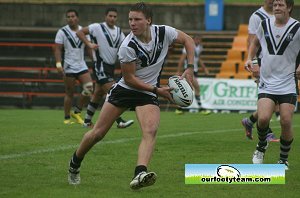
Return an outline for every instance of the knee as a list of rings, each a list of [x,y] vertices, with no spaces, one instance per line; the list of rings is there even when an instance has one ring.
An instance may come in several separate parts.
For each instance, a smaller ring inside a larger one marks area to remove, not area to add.
[[[265,117],[262,117],[258,118],[258,124],[260,128],[265,128],[269,125],[269,121],[271,121],[267,118]]]
[[[146,137],[150,139],[154,139],[156,136],[157,132],[157,128],[155,127],[147,127],[147,128],[143,130],[144,137]]]

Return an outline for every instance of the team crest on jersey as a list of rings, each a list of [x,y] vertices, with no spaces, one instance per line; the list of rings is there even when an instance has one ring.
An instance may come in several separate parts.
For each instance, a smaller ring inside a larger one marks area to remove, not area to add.
[[[293,33],[289,33],[286,38],[287,41],[292,41],[293,39],[294,34]]]
[[[141,58],[142,57],[145,55],[141,52],[138,52],[137,56],[140,60]]]

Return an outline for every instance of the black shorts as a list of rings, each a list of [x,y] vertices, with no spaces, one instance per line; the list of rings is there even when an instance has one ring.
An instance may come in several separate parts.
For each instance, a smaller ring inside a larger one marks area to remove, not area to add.
[[[108,64],[102,61],[97,61],[94,66],[93,71],[95,78],[97,83],[102,85],[108,83],[115,81],[114,80],[114,72],[115,66],[113,65]]]
[[[159,106],[158,98],[154,96],[150,95],[140,92],[132,90],[127,89],[119,85],[115,84],[110,90],[108,94],[108,102],[118,107],[125,108],[129,108],[133,110],[138,106],[142,106],[146,105],[151,104]]]
[[[264,93],[260,93],[259,95],[258,93],[258,100],[262,98],[268,98],[274,101],[275,105],[276,104],[278,103],[279,105],[283,103],[287,103],[291,104],[296,105],[297,99],[297,95],[295,94],[276,95]]]
[[[78,77],[84,74],[90,72],[88,70],[84,70],[78,73],[66,73],[65,75],[66,77],[70,77],[78,79]]]

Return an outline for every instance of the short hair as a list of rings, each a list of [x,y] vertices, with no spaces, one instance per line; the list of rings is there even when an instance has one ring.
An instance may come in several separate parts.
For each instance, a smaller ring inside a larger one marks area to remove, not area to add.
[[[294,0],[285,0],[286,3],[288,8],[291,8],[291,11],[288,13],[291,15],[294,5]]]
[[[293,10],[294,4],[294,0],[285,0],[285,2],[287,6],[287,8],[291,8],[291,11],[289,12],[290,16]],[[277,0],[273,0],[275,1]]]
[[[153,13],[151,7],[144,3],[144,2],[140,2],[135,4],[131,7],[130,11],[134,11],[141,12],[143,13],[146,19],[151,19],[151,23],[152,25],[153,17]]]
[[[113,7],[110,7],[106,9],[105,14],[106,16],[109,12],[113,11],[111,12],[116,12],[117,14],[117,9]]]
[[[74,12],[77,17],[79,17],[79,16],[78,12],[74,9],[70,9],[66,11],[66,17],[68,13],[73,12]]]

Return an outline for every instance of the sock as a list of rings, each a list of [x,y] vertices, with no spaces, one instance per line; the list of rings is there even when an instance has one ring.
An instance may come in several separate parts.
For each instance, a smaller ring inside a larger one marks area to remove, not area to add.
[[[266,151],[267,141],[266,139],[269,128],[269,127],[262,129],[257,126],[258,135],[259,141],[257,145],[256,150],[261,151],[259,152],[264,152]]]
[[[127,122],[125,121],[120,117],[116,119],[116,121],[119,125],[120,122]]]
[[[281,136],[280,138],[280,160],[285,161],[289,160],[288,159],[288,154],[291,148],[291,145],[293,141],[293,139],[290,141],[288,141],[284,140]]]
[[[99,105],[99,103],[96,103],[90,102],[87,107],[87,114],[86,112],[84,123],[91,123],[92,118],[95,113],[95,112],[97,109]]]
[[[83,159],[82,157],[82,159],[77,157],[76,155],[76,151],[75,151],[70,161],[70,167],[75,168],[73,169],[78,169],[80,166]]]
[[[81,113],[82,109],[77,106],[75,106],[74,109],[74,113],[76,114]]]
[[[257,120],[253,115],[252,113],[250,117],[249,118],[249,120],[253,123],[251,124],[255,124],[257,121]]]
[[[134,174],[134,178],[135,177],[140,173],[143,172],[147,172],[147,167],[143,165],[140,165],[136,166]]]
[[[70,119],[70,115],[63,117],[66,119],[64,120],[69,120]]]

